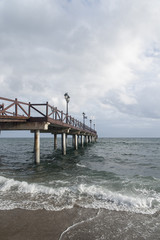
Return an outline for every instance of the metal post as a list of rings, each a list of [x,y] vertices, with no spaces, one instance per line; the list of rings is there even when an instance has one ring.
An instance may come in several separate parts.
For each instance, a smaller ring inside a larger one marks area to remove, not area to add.
[[[85,119],[87,119],[87,115],[86,117],[84,112],[82,113],[83,117],[83,129],[85,129]]]
[[[68,123],[68,100],[66,106],[67,110],[66,108],[66,115],[67,113],[66,118],[66,123]]]
[[[62,133],[62,138],[61,136],[62,140],[62,154],[65,155],[66,155],[66,133]]]
[[[90,131],[92,127],[92,120],[90,120]]]
[[[70,100],[70,95],[69,97],[68,93],[65,93],[64,95],[66,102],[66,123],[68,123],[68,104]]]
[[[58,149],[57,148],[57,134],[54,134],[54,150]]]
[[[38,164],[40,163],[40,131],[38,130],[36,130],[34,136],[34,146],[35,150],[34,148],[35,158],[35,163]]]

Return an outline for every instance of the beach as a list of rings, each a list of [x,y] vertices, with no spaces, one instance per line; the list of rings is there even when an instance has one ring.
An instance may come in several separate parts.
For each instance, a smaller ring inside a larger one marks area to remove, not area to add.
[[[30,240],[34,239],[45,240],[65,240],[69,239],[76,240],[100,240],[102,239],[107,240],[117,239],[121,240],[128,239],[147,239],[158,240],[160,235],[160,214],[148,215],[117,211],[111,211],[103,209],[87,209],[76,206],[73,208],[59,211],[33,210],[24,210],[20,209],[8,210],[0,210],[0,240]]]

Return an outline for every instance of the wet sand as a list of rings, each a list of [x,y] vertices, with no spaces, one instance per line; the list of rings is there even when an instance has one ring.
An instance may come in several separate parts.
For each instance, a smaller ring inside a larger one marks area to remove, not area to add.
[[[81,240],[108,240],[116,239],[123,240],[139,239],[137,240],[146,239],[152,239],[156,240],[160,239],[160,214],[150,215],[123,212],[111,211],[102,209],[98,210],[94,209],[88,209],[77,207],[71,209],[67,209],[60,211],[55,211],[37,210],[33,211],[19,209],[9,210],[0,211],[0,240],[30,240],[34,239],[43,240],[60,240],[64,239]]]

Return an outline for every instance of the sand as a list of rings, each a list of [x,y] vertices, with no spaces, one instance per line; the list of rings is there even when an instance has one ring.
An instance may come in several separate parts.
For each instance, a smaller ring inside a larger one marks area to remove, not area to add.
[[[15,210],[0,210],[0,240],[30,240],[34,239],[43,240],[60,240],[64,239],[81,240],[108,240],[116,239],[121,240],[130,239],[152,239],[156,240],[160,239],[160,221],[159,214],[155,215],[148,215],[132,213],[112,211],[101,209],[100,210],[94,209],[88,209],[77,207],[70,209],[66,209],[61,211],[31,210],[13,209]]]
[[[82,209],[76,207],[68,210],[57,211],[53,211],[39,210],[34,211],[18,209],[5,211],[0,211],[0,240],[20,240],[25,239],[30,240],[34,239],[43,240],[47,240],[54,239],[56,240],[60,238],[62,233],[70,226],[80,221],[83,221],[87,215],[88,210],[86,209],[83,210],[83,215],[85,216],[83,219],[82,213]],[[89,215],[94,217],[97,211],[98,210],[89,210]]]

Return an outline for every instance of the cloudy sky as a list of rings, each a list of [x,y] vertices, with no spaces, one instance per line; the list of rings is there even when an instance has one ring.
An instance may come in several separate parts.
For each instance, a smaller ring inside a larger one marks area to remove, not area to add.
[[[160,131],[160,18],[160,0],[58,0],[0,0],[0,97],[17,98],[22,101],[38,103],[47,101],[65,112],[64,92],[68,92],[71,98],[69,105],[69,113],[81,120],[83,110],[89,118],[94,118],[99,136],[112,137],[160,137]]]

